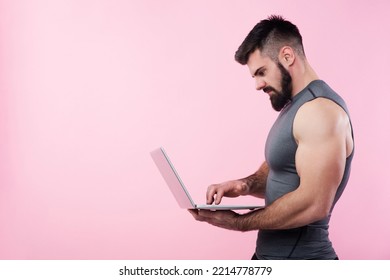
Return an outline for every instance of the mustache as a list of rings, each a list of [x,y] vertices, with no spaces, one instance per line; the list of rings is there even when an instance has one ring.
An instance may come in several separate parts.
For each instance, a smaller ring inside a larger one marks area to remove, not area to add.
[[[264,88],[263,87],[263,91],[266,93],[267,93],[271,91],[277,92],[273,87],[269,86],[268,86]]]

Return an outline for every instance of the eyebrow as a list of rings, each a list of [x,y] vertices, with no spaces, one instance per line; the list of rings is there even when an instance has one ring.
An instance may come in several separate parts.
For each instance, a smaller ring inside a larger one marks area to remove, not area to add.
[[[260,71],[264,71],[265,67],[266,66],[262,66],[260,67],[256,70],[252,76],[254,78],[257,74],[258,76],[258,74]]]

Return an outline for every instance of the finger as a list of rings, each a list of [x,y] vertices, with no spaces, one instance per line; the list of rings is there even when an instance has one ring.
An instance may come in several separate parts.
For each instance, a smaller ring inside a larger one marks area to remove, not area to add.
[[[203,218],[201,219],[215,218],[217,214],[218,211],[208,210],[199,210],[198,213],[198,217]]]
[[[223,196],[224,196],[224,192],[222,188],[219,188],[216,193],[215,198],[215,203],[216,205],[220,204]]]
[[[216,192],[216,190],[215,185],[212,185],[208,187],[206,194],[206,203],[208,204],[212,204],[214,201],[214,196]]]
[[[190,214],[195,218],[198,216],[198,210],[194,209],[187,209]]]
[[[188,210],[190,213],[195,219],[196,220],[202,222],[209,222],[209,216],[205,213],[201,212],[200,214],[201,210],[195,209],[188,209]],[[206,211],[203,212],[211,212],[206,210]]]
[[[199,221],[200,219],[200,217],[197,209],[188,209],[188,212],[192,215],[194,219]]]

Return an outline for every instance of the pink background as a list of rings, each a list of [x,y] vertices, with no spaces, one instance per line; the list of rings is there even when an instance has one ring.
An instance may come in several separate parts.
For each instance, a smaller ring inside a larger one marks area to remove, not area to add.
[[[10,1],[2,0],[0,7],[0,259],[249,259],[253,252],[256,234],[231,232],[195,222],[187,212],[178,208],[149,155],[149,151],[161,145],[165,147],[196,200],[204,202],[205,189],[209,184],[245,176],[256,170],[263,159],[263,147],[267,133],[277,114],[271,108],[267,96],[256,91],[247,69],[233,61],[234,52],[248,32],[258,21],[273,13],[281,14],[298,25],[303,36],[308,59],[319,75],[344,97],[348,103],[354,124],[356,143],[356,154],[349,186],[333,213],[331,237],[341,259],[390,259],[390,178],[389,79],[390,5],[385,1],[191,1],[28,0]]]

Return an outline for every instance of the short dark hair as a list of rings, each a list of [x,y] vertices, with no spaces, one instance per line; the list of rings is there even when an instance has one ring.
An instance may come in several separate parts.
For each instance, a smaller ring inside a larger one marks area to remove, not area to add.
[[[301,34],[296,26],[279,15],[271,15],[266,19],[261,21],[257,24],[254,27],[249,33],[238,49],[235,54],[235,60],[242,65],[246,65],[250,55],[257,49],[269,56],[274,62],[278,61],[278,54],[281,48],[287,45],[293,48],[298,55],[305,57]]]

